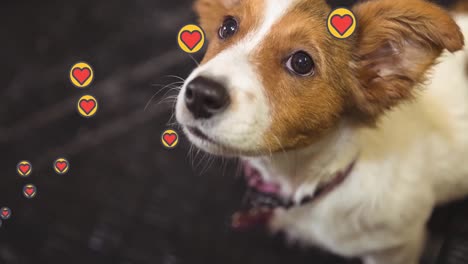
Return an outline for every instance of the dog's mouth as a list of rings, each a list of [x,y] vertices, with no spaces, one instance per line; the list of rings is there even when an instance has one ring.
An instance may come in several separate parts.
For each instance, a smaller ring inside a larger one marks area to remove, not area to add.
[[[210,152],[213,154],[224,156],[239,156],[242,151],[225,143],[218,139],[204,132],[200,129],[196,127],[190,126],[186,126],[186,132],[191,136],[197,140],[192,142],[198,142],[196,141],[203,143],[199,147],[203,149],[208,152]]]
[[[186,126],[188,127],[186,127],[189,132],[196,137],[209,142],[213,143],[215,142],[199,129],[196,127]]]
[[[274,210],[278,208],[290,208],[294,204],[291,200],[281,196],[280,193],[281,190],[279,185],[275,183],[268,183],[263,180],[260,172],[253,167],[247,162],[243,162],[243,167],[245,179],[247,186],[247,191],[244,199],[242,208],[233,215],[231,224],[233,229],[243,231],[252,229],[256,227],[261,227],[267,225],[273,215]]]

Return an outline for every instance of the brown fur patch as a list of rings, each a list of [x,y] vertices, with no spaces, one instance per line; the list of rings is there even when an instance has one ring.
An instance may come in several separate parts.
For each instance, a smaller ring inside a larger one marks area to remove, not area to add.
[[[456,2],[450,9],[456,12],[459,12],[464,13],[468,12],[468,1],[466,0],[460,0]]]
[[[357,5],[354,10],[358,20],[358,37],[356,57],[356,70],[360,83],[359,87],[354,87],[352,94],[355,102],[354,109],[359,111],[360,117],[369,120],[374,120],[384,111],[394,106],[401,101],[412,97],[414,86],[424,81],[425,74],[444,49],[453,52],[463,48],[463,37],[459,28],[447,12],[433,4],[420,0],[377,0]]]
[[[208,61],[222,51],[240,40],[257,27],[261,21],[258,20],[262,17],[262,11],[264,8],[264,0],[245,0],[241,1],[241,4],[234,4],[227,8],[223,2],[227,0],[198,0],[195,4],[195,10],[200,14],[200,25],[204,30],[210,43],[204,58],[202,64]],[[239,26],[238,32],[230,38],[226,40],[220,40],[218,37],[218,32],[224,20],[227,16],[231,16],[238,20]]]
[[[325,2],[321,1],[302,1],[280,20],[262,42],[257,51],[252,58],[256,65],[272,110],[272,127],[265,137],[265,141],[272,150],[288,149],[310,144],[319,139],[336,124],[343,110],[347,76],[349,75],[348,64],[351,59],[350,49],[352,40],[345,41],[336,39],[328,33],[325,22],[331,9]],[[314,76],[301,77],[290,73],[285,66],[285,62],[290,55],[299,50],[305,51],[314,58],[316,66]]]

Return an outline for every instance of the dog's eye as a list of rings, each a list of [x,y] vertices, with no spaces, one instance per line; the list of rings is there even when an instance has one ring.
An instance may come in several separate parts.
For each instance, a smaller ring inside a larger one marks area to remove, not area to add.
[[[290,56],[286,62],[286,66],[288,70],[298,75],[303,76],[308,76],[313,74],[315,69],[315,64],[311,56],[305,52],[303,51],[298,51]]]
[[[237,20],[232,17],[227,17],[224,21],[219,30],[218,34],[220,39],[226,39],[230,37],[236,33],[238,28],[238,24]]]

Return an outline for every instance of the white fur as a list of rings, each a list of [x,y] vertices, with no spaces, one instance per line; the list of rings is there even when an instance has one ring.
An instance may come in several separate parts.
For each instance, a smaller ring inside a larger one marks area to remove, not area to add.
[[[425,226],[434,206],[468,195],[468,79],[465,72],[465,65],[468,54],[468,48],[455,54],[444,54],[433,71],[431,81],[422,91],[416,100],[406,103],[386,114],[380,121],[377,128],[353,128],[345,123],[335,132],[313,147],[252,159],[252,164],[285,184],[288,193],[297,201],[314,190],[319,183],[325,181],[344,168],[357,157],[358,161],[346,181],[318,202],[288,210],[278,209],[270,228],[285,231],[289,238],[324,248],[342,256],[361,257],[366,264],[417,264],[424,241]],[[468,37],[468,16],[457,16],[456,20]]]
[[[272,27],[286,12],[295,0],[268,0],[266,4],[262,22],[259,27],[248,34],[245,38],[229,48],[224,50],[208,62],[195,70],[187,79],[179,95],[176,107],[176,118],[182,125],[197,127],[208,136],[219,144],[214,144],[200,139],[185,131],[191,141],[196,145],[211,152],[226,154],[227,149],[245,151],[255,150],[262,141],[266,130],[270,127],[271,120],[269,106],[260,80],[256,72],[255,66],[250,61],[250,56],[269,32]],[[223,83],[228,89],[234,103],[225,112],[207,120],[195,120],[186,107],[183,99],[187,83],[199,76],[205,76]]]

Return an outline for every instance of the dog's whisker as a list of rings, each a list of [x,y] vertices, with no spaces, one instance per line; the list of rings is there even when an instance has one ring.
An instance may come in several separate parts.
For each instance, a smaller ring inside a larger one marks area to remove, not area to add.
[[[201,65],[200,64],[191,54],[187,54],[197,66],[197,67]]]
[[[169,110],[173,109],[172,108],[171,105],[171,101],[176,99],[173,98],[166,98],[162,100],[155,105],[157,107],[163,107],[168,109]]]
[[[203,164],[206,164],[206,161],[204,161],[209,159],[209,154],[205,152],[201,152],[201,158],[200,158],[198,163],[196,167],[198,169],[202,167],[199,167]],[[200,172],[200,176],[202,173],[203,172]]]
[[[197,152],[196,158],[197,160],[195,164],[194,169],[195,170],[197,171],[202,163],[205,156],[204,153],[199,150]],[[200,173],[198,173],[196,174],[200,175]]]
[[[166,96],[159,101],[161,102],[158,102],[158,104],[164,102],[168,100],[173,100],[177,99],[177,95],[175,94],[173,95]]]
[[[176,87],[174,87],[169,90],[162,96],[160,101],[155,104],[158,105],[162,103],[167,102],[169,100],[176,100],[178,96],[178,94],[175,94],[167,96],[167,94],[173,91],[177,91],[179,89]]]
[[[178,122],[176,121],[172,121],[172,123],[170,119],[166,124],[167,124],[167,125],[172,127],[173,126],[177,126],[178,124]]]
[[[164,86],[153,95],[149,100],[145,106],[144,110],[145,112],[152,101],[156,96],[167,88],[171,88],[168,90],[170,91],[174,89],[170,87],[174,85],[177,83],[170,83],[172,84],[168,84]],[[158,86],[160,84],[154,84],[154,86]]]
[[[236,169],[234,177],[239,178],[237,177],[241,177],[243,172],[243,166],[242,161],[238,158],[236,162],[237,162],[236,167]]]
[[[224,176],[226,174],[227,164],[225,159],[222,155],[221,157],[221,161],[222,175]]]
[[[151,84],[152,87],[166,87],[172,85],[178,84],[182,84],[185,82],[181,81],[175,81],[177,82],[173,82],[169,84]]]
[[[196,165],[195,160],[199,158],[200,153],[200,149],[199,148],[195,148],[194,157],[193,155],[192,164],[192,168],[195,169],[196,169]]]
[[[206,162],[205,163],[206,165],[205,166],[200,173],[202,175],[208,171],[211,167],[216,159],[216,156],[207,154],[207,158],[208,157]]]
[[[173,127],[178,125],[178,122],[176,121],[172,121],[174,122],[167,122],[167,126]]]
[[[183,82],[185,82],[187,80],[179,76],[175,75],[167,75],[164,77],[169,77],[178,79],[182,81]]]
[[[193,168],[194,152],[194,144],[192,143],[190,143],[189,156],[189,160],[192,168]]]
[[[172,110],[171,116],[170,117],[168,123],[171,123],[171,122],[175,117],[175,111],[177,100],[174,100],[174,101],[171,108]],[[174,120],[172,123],[176,123],[178,121]]]
[[[193,148],[193,144],[191,143],[189,143],[189,148],[187,152],[186,158],[187,158],[190,162],[192,158],[191,157],[192,152]]]

